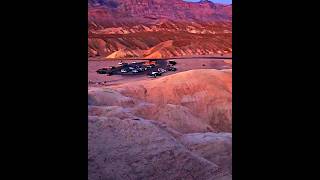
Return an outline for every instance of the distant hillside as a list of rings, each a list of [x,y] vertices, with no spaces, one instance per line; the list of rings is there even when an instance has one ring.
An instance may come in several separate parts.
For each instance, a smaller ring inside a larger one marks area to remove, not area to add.
[[[88,5],[89,5],[88,18],[89,23],[88,32],[89,36],[88,43],[88,56],[92,57],[97,56],[103,56],[111,58],[146,57],[169,57],[187,55],[197,55],[232,52],[232,5],[225,5],[213,3],[209,1],[204,1],[196,3],[185,2],[181,0],[89,0]]]

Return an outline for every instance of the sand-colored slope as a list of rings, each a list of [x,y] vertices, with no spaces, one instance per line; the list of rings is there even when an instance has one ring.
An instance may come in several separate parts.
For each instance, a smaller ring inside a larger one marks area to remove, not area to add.
[[[193,179],[218,180],[232,180],[231,165],[231,133],[198,133],[209,131],[231,131],[231,78],[232,70],[202,70],[184,72],[149,81],[140,81],[106,88],[92,87],[88,90],[88,105],[89,119],[88,142],[89,147],[88,160],[89,180],[110,179]]]
[[[136,120],[129,117],[122,118],[117,116],[107,117],[90,116],[89,121],[88,144],[89,148],[88,157],[88,162],[89,180],[112,179],[118,180],[123,179],[166,179],[170,180],[177,179],[195,179],[218,180],[231,180],[231,175],[212,162],[207,160],[196,154],[191,152],[168,132],[151,121],[142,119]]]
[[[134,51],[126,49],[121,49],[117,51],[116,51],[111,54],[105,57],[108,58],[127,58],[138,57],[141,55],[136,51]]]
[[[128,97],[131,97],[154,104],[156,106],[139,109],[139,114],[147,118],[163,121],[180,130],[195,131],[196,128],[199,131],[213,130],[218,131],[226,131],[231,132],[232,110],[232,70],[225,70],[202,69],[183,72],[150,81],[145,81],[135,82],[113,87],[112,88],[118,91],[122,94]]]
[[[162,42],[155,46],[145,51],[144,56],[147,58],[159,58],[166,57],[166,56],[165,52],[162,51],[164,51],[168,48],[172,47],[173,43],[173,41],[171,40],[167,40],[169,41]]]
[[[227,171],[232,172],[232,134],[230,133],[213,133],[210,132],[206,133],[196,133],[186,134],[180,137],[179,139],[188,149],[202,157],[216,164],[224,170]]]

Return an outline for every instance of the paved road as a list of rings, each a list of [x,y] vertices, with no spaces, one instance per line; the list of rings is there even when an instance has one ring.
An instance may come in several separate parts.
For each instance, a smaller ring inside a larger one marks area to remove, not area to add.
[[[225,56],[221,56],[209,57],[204,57],[198,56],[200,57],[185,57],[181,58],[179,57],[167,58],[170,59],[200,59],[198,58],[205,59],[232,59],[232,57]]]
[[[232,59],[232,56],[231,56],[225,55],[227,56],[199,56],[195,57],[197,56],[191,57],[179,57],[163,58],[153,58],[149,59],[151,58],[146,59],[140,58],[135,58],[125,59],[128,60],[133,60],[131,61],[140,60],[162,60],[179,59],[200,59],[198,58],[205,59]],[[104,61],[108,60],[113,61],[120,61],[124,59],[113,58],[107,59],[103,57],[98,57],[100,58],[89,58],[89,61]]]

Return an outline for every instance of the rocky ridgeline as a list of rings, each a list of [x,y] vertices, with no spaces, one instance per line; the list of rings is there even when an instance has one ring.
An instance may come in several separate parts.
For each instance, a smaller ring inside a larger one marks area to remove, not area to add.
[[[193,23],[187,24],[170,22],[169,24],[147,25],[136,25],[132,28],[127,26],[114,28],[108,28],[92,31],[89,36],[88,45],[88,55],[92,57],[97,56],[104,56],[110,58],[128,58],[132,57],[147,58],[152,58],[171,57],[189,55],[205,55],[216,54],[220,52],[227,53],[232,53],[232,42],[231,24],[226,23],[204,24],[199,24]],[[114,56],[110,54],[115,53]]]
[[[128,58],[132,57],[147,58],[152,58],[171,57],[187,55],[208,55],[226,51],[229,54],[232,50],[232,25],[231,17],[232,5],[225,5],[213,3],[209,1],[204,1],[197,3],[192,3],[178,0],[100,0],[89,1],[88,21],[89,19],[89,38],[88,57],[103,56],[110,58]],[[144,52],[154,48],[169,40],[173,40],[174,44],[169,47],[164,47],[149,54]]]
[[[207,1],[200,2],[198,3],[186,2],[182,0],[97,0],[90,0],[89,3],[89,20],[94,21],[100,24],[103,24],[107,26],[112,24],[114,22],[132,22],[136,21],[141,22],[147,22],[156,19],[165,19],[181,21],[231,21],[232,17],[232,5],[226,5],[214,3]]]

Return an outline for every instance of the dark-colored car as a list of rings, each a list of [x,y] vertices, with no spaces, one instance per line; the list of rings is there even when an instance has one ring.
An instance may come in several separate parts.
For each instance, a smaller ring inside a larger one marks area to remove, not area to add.
[[[107,76],[109,76],[113,75],[113,72],[111,71],[110,70],[107,74]]]
[[[103,68],[96,71],[98,74],[107,74],[108,73],[108,69],[107,68]]]
[[[170,63],[168,64],[176,65],[177,64],[176,61],[172,60],[167,61]]]
[[[153,64],[151,64],[145,67],[149,68],[152,68],[157,67]]]
[[[176,71],[178,69],[172,66],[170,66],[166,68],[168,69],[166,70],[171,71]]]

